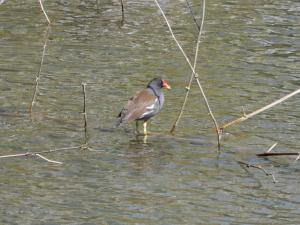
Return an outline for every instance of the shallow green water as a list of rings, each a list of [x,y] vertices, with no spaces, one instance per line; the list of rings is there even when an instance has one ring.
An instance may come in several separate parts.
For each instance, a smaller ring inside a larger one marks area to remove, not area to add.
[[[193,85],[189,101],[175,137],[167,136],[181,105],[190,73],[188,66],[170,35],[160,14],[153,1],[125,1],[125,22],[122,27],[119,1],[99,1],[99,13],[95,1],[45,1],[45,7],[53,23],[47,46],[31,121],[28,116],[28,112],[35,86],[35,77],[38,72],[47,25],[37,1],[16,1],[10,0],[0,4],[0,125],[0,155],[39,151],[81,145],[84,140],[83,117],[82,113],[83,101],[81,83],[86,82],[88,129],[90,151],[76,150],[64,151],[43,155],[53,160],[62,161],[62,165],[51,164],[37,158],[29,157],[0,159],[0,224],[296,224],[300,223],[299,163],[294,163],[294,157],[262,159],[255,156],[269,148],[274,142],[278,142],[277,152],[299,152],[300,127],[299,95],[282,104],[228,130],[222,142],[222,152],[218,156],[213,128],[197,86]],[[222,124],[249,112],[253,111],[299,88],[300,82],[300,3],[296,1],[218,1],[212,0],[207,2],[206,18],[203,37],[199,53],[198,73],[218,122]],[[134,123],[111,132],[116,115],[130,96],[145,86],[148,81],[155,76],[162,76],[171,84],[172,90],[165,93],[166,102],[163,111],[150,122],[149,130],[162,135],[150,135],[146,144],[141,138],[134,135]],[[193,58],[197,28],[184,1],[160,1],[179,40],[189,57]],[[238,161],[262,165],[269,171],[274,172],[278,183],[274,184],[271,177],[256,169],[243,170]],[[194,0],[192,4],[196,15],[200,14],[201,5]]]

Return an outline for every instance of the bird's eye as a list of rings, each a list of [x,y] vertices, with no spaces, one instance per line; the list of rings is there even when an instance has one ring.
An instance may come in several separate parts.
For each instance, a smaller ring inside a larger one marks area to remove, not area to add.
[[[164,85],[164,83],[162,79],[161,81],[161,87],[165,86]]]

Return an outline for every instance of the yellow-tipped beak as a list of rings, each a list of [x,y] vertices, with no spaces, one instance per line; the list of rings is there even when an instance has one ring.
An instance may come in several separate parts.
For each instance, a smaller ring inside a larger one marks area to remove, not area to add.
[[[167,89],[170,90],[171,88],[171,87],[166,80],[162,80],[162,86]]]

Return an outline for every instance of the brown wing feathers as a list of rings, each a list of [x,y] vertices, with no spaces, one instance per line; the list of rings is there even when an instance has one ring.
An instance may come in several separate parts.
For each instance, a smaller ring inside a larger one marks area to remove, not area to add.
[[[149,89],[145,89],[138,93],[132,98],[129,100],[122,110],[119,115],[120,119],[119,123],[125,122],[129,122],[137,119],[147,111],[147,107],[152,105],[155,101],[156,97]]]

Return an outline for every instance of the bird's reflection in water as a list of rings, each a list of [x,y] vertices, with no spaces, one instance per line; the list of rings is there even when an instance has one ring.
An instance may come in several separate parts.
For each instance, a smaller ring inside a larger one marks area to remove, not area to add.
[[[127,150],[126,157],[132,164],[130,165],[134,166],[131,168],[135,170],[137,169],[142,171],[147,170],[153,167],[155,155],[155,152],[151,143],[144,143],[144,137],[141,135],[136,135],[135,138],[134,138],[129,141]]]
[[[148,141],[148,135],[140,134],[136,134],[135,137],[136,142],[139,143],[147,145],[148,144],[147,139]]]
[[[142,134],[138,133],[140,134],[135,134],[135,138],[131,140],[130,139],[130,143],[133,143],[141,145],[141,144],[145,146],[145,147],[148,146],[148,147],[151,146],[151,142],[148,142],[148,137],[150,136]]]

